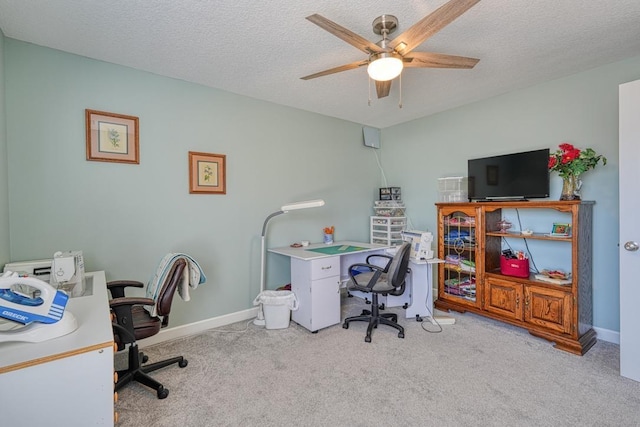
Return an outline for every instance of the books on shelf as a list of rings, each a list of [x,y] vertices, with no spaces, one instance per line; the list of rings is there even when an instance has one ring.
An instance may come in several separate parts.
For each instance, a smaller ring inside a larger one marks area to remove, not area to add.
[[[572,236],[567,234],[550,233],[545,235],[549,237],[554,237],[569,238]]]
[[[572,279],[559,279],[553,278],[543,274],[535,274],[535,279],[538,280],[542,281],[559,285],[568,285],[572,283]]]

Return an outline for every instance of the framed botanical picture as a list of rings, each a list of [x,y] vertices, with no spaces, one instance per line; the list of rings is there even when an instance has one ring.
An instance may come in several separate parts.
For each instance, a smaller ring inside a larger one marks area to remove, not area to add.
[[[190,193],[210,194],[226,194],[226,169],[225,165],[226,159],[225,155],[189,151],[189,189]]]
[[[86,160],[139,164],[139,121],[138,117],[124,115],[100,111],[86,109]]]

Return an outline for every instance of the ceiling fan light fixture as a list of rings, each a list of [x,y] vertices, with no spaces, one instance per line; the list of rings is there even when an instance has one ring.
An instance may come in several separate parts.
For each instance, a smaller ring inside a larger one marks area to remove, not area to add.
[[[367,68],[367,71],[371,79],[378,81],[388,81],[393,79],[400,75],[403,69],[403,62],[400,56],[390,53],[381,53],[372,56],[372,59]]]

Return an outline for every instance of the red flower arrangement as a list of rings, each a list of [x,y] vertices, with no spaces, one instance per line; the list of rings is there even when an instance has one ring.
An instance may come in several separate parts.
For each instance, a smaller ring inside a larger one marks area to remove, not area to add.
[[[593,168],[601,161],[604,166],[608,160],[603,155],[597,155],[593,149],[589,148],[583,150],[579,149],[568,143],[561,143],[557,151],[549,156],[548,170],[558,172],[561,177],[566,178],[570,176],[577,176]]]

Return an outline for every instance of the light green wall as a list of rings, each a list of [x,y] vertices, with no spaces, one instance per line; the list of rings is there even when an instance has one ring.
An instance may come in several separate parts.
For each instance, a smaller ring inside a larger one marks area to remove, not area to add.
[[[363,147],[360,125],[259,101],[200,86],[3,38],[0,73],[5,111],[0,117],[0,155],[0,176],[7,177],[0,186],[0,262],[50,257],[55,250],[84,250],[88,270],[105,269],[109,278],[132,278],[146,282],[160,257],[171,250],[190,253],[201,262],[210,280],[195,292],[192,303],[177,303],[173,326],[249,308],[259,284],[259,235],[264,218],[283,203],[319,197],[326,199],[327,207],[280,216],[270,222],[268,246],[277,246],[303,239],[319,241],[323,225],[336,225],[338,239],[367,240],[370,206],[382,184],[372,149]],[[401,187],[413,228],[435,230],[435,207],[438,177],[465,174],[467,158],[547,147],[555,149],[560,142],[569,141],[604,154],[610,163],[584,175],[583,198],[596,200],[594,235],[594,324],[602,329],[618,330],[618,123],[617,84],[640,78],[640,57],[623,61],[382,130],[381,158],[388,184]],[[141,165],[129,165],[85,161],[84,111],[88,108],[140,116]],[[189,195],[187,153],[191,150],[227,154],[228,187],[226,196]],[[288,282],[287,260],[269,255],[267,288]],[[552,198],[557,199],[561,181],[554,175],[551,186]]]
[[[209,280],[196,290],[190,303],[177,302],[172,317],[172,326],[205,319],[250,308],[259,288],[261,226],[266,216],[288,202],[324,198],[326,207],[293,212],[270,221],[267,246],[283,246],[298,240],[322,241],[322,227],[334,224],[337,239],[368,240],[368,217],[377,187],[378,168],[369,148],[363,147],[361,125],[264,102],[189,83],[60,52],[6,38],[5,49],[7,138],[9,151],[9,204],[11,216],[11,260],[50,258],[56,250],[83,250],[87,270],[105,270],[108,279],[127,278],[148,281],[161,257],[168,252],[187,252],[200,262]],[[86,108],[140,117],[140,165],[85,161],[85,112]],[[188,150],[227,155],[227,195],[190,195],[188,189]],[[288,259],[269,255],[267,288],[289,283]]]
[[[582,148],[590,147],[607,158],[609,163],[604,167],[600,166],[584,175],[583,199],[596,201],[594,216],[594,257],[593,261],[594,283],[594,324],[598,327],[615,331],[619,331],[618,210],[618,84],[640,79],[640,57],[638,57],[535,86],[385,129],[382,133],[382,163],[391,182],[401,186],[408,213],[417,229],[436,230],[437,177],[465,175],[467,159],[506,153],[544,148],[555,151],[559,143],[568,141]],[[552,174],[550,199],[558,200],[562,182],[556,174]]]
[[[10,258],[9,233],[9,216],[8,193],[8,175],[7,144],[5,118],[5,96],[4,49],[4,35],[0,30],[0,265],[4,265]]]

